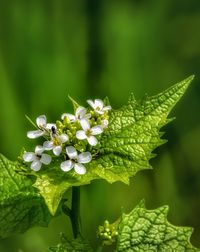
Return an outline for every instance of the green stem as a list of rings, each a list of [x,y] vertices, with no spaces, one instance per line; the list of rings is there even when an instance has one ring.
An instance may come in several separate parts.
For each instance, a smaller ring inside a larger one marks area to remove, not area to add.
[[[80,229],[80,187],[77,186],[73,187],[72,188],[72,195],[71,212],[70,216],[72,227],[74,238],[78,238],[76,237],[81,233]]]

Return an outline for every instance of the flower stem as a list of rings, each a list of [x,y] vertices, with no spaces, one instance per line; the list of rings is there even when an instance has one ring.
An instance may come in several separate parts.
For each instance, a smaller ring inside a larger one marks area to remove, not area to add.
[[[80,188],[79,186],[76,186],[72,187],[72,195],[71,212],[70,216],[72,227],[74,238],[77,238],[78,234],[79,236],[81,232],[80,223]]]

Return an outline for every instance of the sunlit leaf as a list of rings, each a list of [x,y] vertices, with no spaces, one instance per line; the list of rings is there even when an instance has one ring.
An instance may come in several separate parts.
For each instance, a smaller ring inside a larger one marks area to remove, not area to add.
[[[160,129],[169,122],[168,115],[172,109],[180,99],[193,79],[193,75],[185,80],[175,85],[163,92],[155,96],[150,97],[146,96],[143,100],[136,101],[133,95],[130,98],[127,105],[118,110],[112,110],[110,116],[109,130],[104,134],[101,140],[101,147],[99,156],[89,164],[91,171],[100,177],[105,179],[110,183],[120,180],[125,183],[129,183],[129,177],[133,176],[139,171],[152,168],[150,167],[149,160],[156,155],[151,152],[166,141],[160,138],[164,134],[160,132]]]
[[[192,233],[193,229],[188,227],[177,227],[170,224],[167,220],[168,209],[169,210],[168,206],[164,206],[154,210],[147,210],[145,207],[143,201],[138,206],[133,209],[129,214],[124,214],[122,215],[118,230],[117,249],[118,252],[134,252],[138,251],[149,252],[149,251],[156,252],[180,252],[184,251],[191,252],[199,252],[200,250],[192,246],[190,242],[190,237]]]

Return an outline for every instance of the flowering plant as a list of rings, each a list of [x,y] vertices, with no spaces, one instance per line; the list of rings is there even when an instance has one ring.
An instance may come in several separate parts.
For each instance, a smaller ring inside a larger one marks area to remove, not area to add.
[[[128,103],[118,110],[111,109],[107,98],[103,101],[99,99],[86,101],[90,107],[84,108],[70,98],[74,107],[74,114],[63,113],[57,123],[48,123],[45,115],[37,116],[36,124],[29,119],[36,129],[27,133],[29,139],[42,138],[41,144],[36,146],[34,152],[24,151],[17,162],[13,162],[0,155],[0,183],[1,187],[0,202],[0,237],[6,237],[15,233],[23,232],[34,225],[47,226],[51,219],[62,212],[68,216],[71,221],[74,239],[70,239],[63,234],[59,245],[48,248],[53,252],[82,251],[95,251],[83,238],[80,223],[80,186],[88,184],[95,179],[104,179],[110,183],[120,181],[129,185],[129,178],[142,170],[151,168],[149,161],[154,155],[152,151],[165,142],[160,129],[170,121],[168,117],[169,113],[185,92],[194,77],[192,76],[155,96],[147,97],[137,102],[132,94]],[[128,214],[124,214],[112,224],[107,220],[98,229],[97,235],[103,242],[98,251],[102,251],[104,245],[116,244],[116,251],[120,252],[139,251],[192,251],[200,251],[188,242],[192,232],[192,228],[172,226],[167,220],[168,207],[164,206],[154,210],[147,210],[143,200]],[[72,188],[71,208],[66,199],[66,191]]]

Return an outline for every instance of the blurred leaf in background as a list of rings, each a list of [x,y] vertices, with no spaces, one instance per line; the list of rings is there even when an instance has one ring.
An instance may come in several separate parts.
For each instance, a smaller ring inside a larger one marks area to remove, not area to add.
[[[100,0],[70,1],[66,0],[51,1],[23,1],[1,1],[0,6],[0,110],[1,125],[0,136],[1,141],[0,152],[14,160],[19,153],[22,147],[31,148],[26,138],[26,131],[32,127],[25,118],[25,114],[29,115],[33,120],[37,115],[46,114],[50,122],[72,108],[67,98],[68,93],[84,106],[87,98],[101,98],[108,96],[114,109],[126,102],[130,93],[134,92],[136,98],[142,97],[146,92],[150,95],[156,94],[173,84],[192,74],[196,74],[196,79],[184,98],[173,113],[178,118],[165,128],[166,133],[165,137],[170,141],[157,150],[158,157],[151,162],[155,170],[142,172],[133,179],[130,187],[118,183],[110,185],[102,181],[96,181],[82,189],[82,225],[88,239],[95,241],[95,229],[105,219],[115,219],[120,213],[121,205],[128,211],[134,207],[142,198],[146,199],[148,209],[166,204],[170,206],[169,220],[177,225],[186,225],[193,226],[195,230],[192,240],[195,246],[200,246],[199,236],[200,228],[199,210],[200,206],[200,119],[199,115],[200,103],[200,88],[199,84],[200,68],[200,0],[165,0],[161,1],[155,0],[146,1],[142,0]],[[49,245],[58,243],[60,231],[70,233],[70,224],[62,215],[51,223],[49,229],[41,228],[33,228],[23,235],[19,235],[0,241],[0,252],[14,252],[20,249],[25,252],[43,252]]]

